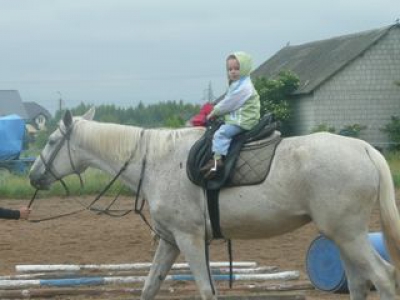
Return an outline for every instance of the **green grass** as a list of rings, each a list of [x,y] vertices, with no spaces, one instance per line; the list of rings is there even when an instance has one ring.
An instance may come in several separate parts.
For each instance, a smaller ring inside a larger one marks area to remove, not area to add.
[[[73,175],[64,179],[71,196],[88,195],[98,195],[110,181],[113,177],[101,171],[93,169],[88,169],[82,176],[84,183],[83,189],[80,185],[79,177]],[[20,176],[9,174],[0,173],[0,199],[30,199],[34,193],[35,189],[30,185],[28,175]],[[395,187],[400,189],[400,152],[392,152],[385,155],[389,165],[393,176]],[[60,183],[54,183],[49,191],[40,191],[38,197],[43,198],[55,196],[66,196],[66,191]],[[111,196],[117,195],[120,191],[124,195],[132,195],[132,192],[118,180],[112,185],[112,186],[106,195]]]
[[[81,175],[85,186],[81,187],[78,176],[74,175],[69,176],[64,179],[71,196],[88,195],[95,195],[100,193],[112,179],[111,176],[101,171],[93,169],[90,169]],[[0,173],[0,199],[30,199],[36,190],[30,185],[28,175],[20,176]],[[42,198],[54,196],[65,196],[66,192],[61,183],[57,182],[52,185],[50,190],[46,191],[40,191],[38,196]],[[110,188],[105,195],[114,196],[122,190],[122,194],[128,195],[132,194],[129,189],[122,184],[118,179]]]

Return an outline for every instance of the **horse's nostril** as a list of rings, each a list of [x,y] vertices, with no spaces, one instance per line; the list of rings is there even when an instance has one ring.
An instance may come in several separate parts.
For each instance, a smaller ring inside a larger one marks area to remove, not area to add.
[[[30,181],[31,186],[36,187],[37,187],[37,180],[31,178]]]

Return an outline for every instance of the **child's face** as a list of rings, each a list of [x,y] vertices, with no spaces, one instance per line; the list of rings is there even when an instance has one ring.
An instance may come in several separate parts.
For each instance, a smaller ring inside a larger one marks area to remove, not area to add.
[[[234,58],[231,58],[227,60],[227,67],[228,77],[230,81],[235,81],[240,79],[240,64],[238,60]]]

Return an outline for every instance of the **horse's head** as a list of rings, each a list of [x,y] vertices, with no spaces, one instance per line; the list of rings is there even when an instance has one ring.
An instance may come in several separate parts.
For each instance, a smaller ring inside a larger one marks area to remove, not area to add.
[[[66,176],[72,174],[78,174],[84,171],[87,168],[83,162],[78,160],[77,155],[74,155],[76,148],[74,144],[75,124],[80,119],[92,120],[95,112],[94,108],[92,108],[81,117],[73,117],[70,111],[67,110],[59,124],[59,126],[50,136],[44,148],[33,164],[29,174],[31,185],[38,189],[48,189],[51,184],[56,181],[61,179]]]

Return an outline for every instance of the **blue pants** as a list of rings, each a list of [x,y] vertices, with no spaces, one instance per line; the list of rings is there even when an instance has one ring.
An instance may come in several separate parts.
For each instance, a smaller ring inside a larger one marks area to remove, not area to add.
[[[229,147],[233,137],[238,134],[246,130],[236,125],[223,124],[215,133],[213,139],[212,151],[214,152],[214,155],[225,155],[228,153]]]

